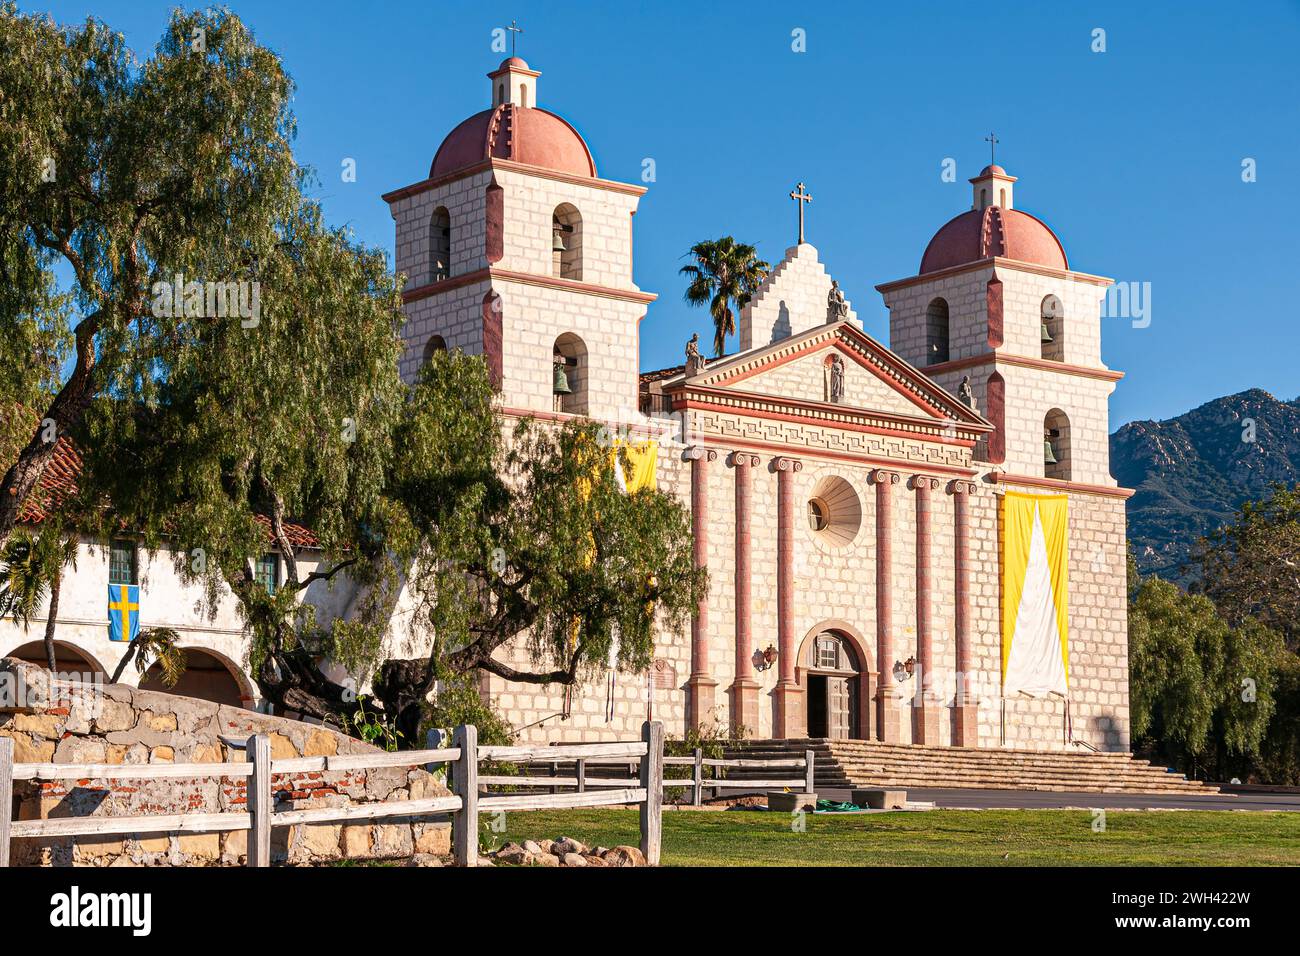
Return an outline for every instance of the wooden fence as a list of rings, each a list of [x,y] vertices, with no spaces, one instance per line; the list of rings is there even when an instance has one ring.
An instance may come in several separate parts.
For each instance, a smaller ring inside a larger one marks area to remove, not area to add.
[[[664,767],[682,766],[692,768],[691,777],[663,778],[663,790],[689,789],[694,806],[702,805],[707,790],[713,790],[715,798],[724,790],[765,790],[783,788],[798,788],[805,792],[814,792],[815,751],[808,750],[802,758],[780,759],[718,759],[704,757],[702,749],[696,748],[691,756],[664,756]],[[636,784],[628,764],[609,757],[573,758],[564,747],[552,746],[543,748],[528,748],[530,752],[543,754],[526,761],[517,759],[511,762],[524,763],[519,774],[480,775],[479,784],[486,786],[509,786],[548,789],[552,794],[566,788],[574,788],[580,793],[597,788],[615,788]],[[776,776],[750,776],[726,777],[721,774],[732,768],[756,772],[770,772]],[[629,777],[620,777],[601,768],[616,769],[626,767]],[[782,777],[781,772],[787,770],[800,772]]]
[[[480,812],[635,804],[640,806],[640,847],[649,865],[657,865],[660,857],[663,780],[663,724],[647,722],[640,742],[513,747],[477,746],[477,728],[469,724],[455,729],[451,747],[389,753],[296,758],[271,761],[269,737],[258,734],[247,739],[245,763],[163,764],[137,765],[13,763],[13,740],[0,736],[0,867],[9,867],[11,839],[169,832],[202,833],[249,831],[247,866],[270,866],[271,828],[298,824],[352,823],[398,817],[452,816],[454,858],[459,866],[477,865]],[[89,816],[23,821],[12,820],[13,780],[118,780],[163,778],[226,778],[247,780],[247,812],[123,816]],[[451,796],[276,812],[272,777],[281,774],[359,770],[439,764],[449,765]],[[478,761],[527,761],[553,757],[575,760],[633,758],[640,769],[636,780],[619,781],[618,788],[550,794],[479,795]]]

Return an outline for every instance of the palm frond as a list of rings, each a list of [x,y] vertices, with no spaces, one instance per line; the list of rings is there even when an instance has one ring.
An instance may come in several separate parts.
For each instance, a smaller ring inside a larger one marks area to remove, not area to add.
[[[178,646],[179,635],[175,630],[165,627],[157,627],[141,631],[135,640],[137,645],[135,664],[140,674],[144,674],[155,662],[159,666],[161,683],[167,687],[174,687],[186,670],[187,660],[184,650]]]

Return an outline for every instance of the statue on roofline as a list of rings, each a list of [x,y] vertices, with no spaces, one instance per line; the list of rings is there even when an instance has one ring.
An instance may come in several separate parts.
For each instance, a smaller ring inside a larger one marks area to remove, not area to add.
[[[707,362],[699,349],[699,335],[697,331],[686,344],[685,376],[689,378],[703,371],[707,366]]]
[[[973,410],[977,410],[975,404],[971,382],[970,375],[964,375],[958,390],[958,396],[962,403],[966,405]]]
[[[828,322],[841,321],[847,319],[849,310],[845,297],[836,280],[832,280],[831,288],[828,294]]]

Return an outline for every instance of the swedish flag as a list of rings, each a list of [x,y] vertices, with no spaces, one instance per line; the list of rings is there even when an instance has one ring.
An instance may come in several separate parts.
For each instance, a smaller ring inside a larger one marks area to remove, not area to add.
[[[128,642],[136,637],[139,631],[139,586],[111,584],[108,587],[109,636],[111,641],[120,642]]]

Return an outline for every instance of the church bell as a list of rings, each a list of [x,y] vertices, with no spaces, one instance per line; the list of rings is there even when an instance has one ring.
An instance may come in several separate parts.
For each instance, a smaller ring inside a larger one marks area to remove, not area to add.
[[[1050,333],[1046,322],[1041,323],[1041,337],[1040,341],[1045,344],[1053,342],[1054,340]]]
[[[567,376],[562,362],[557,361],[553,363],[553,394],[558,395],[567,395],[572,394],[572,389],[569,384]]]
[[[1050,433],[1044,435],[1044,464],[1057,464],[1058,460],[1055,454]]]
[[[568,251],[564,241],[561,227],[558,226],[553,229],[553,242],[552,251],[562,253]]]

